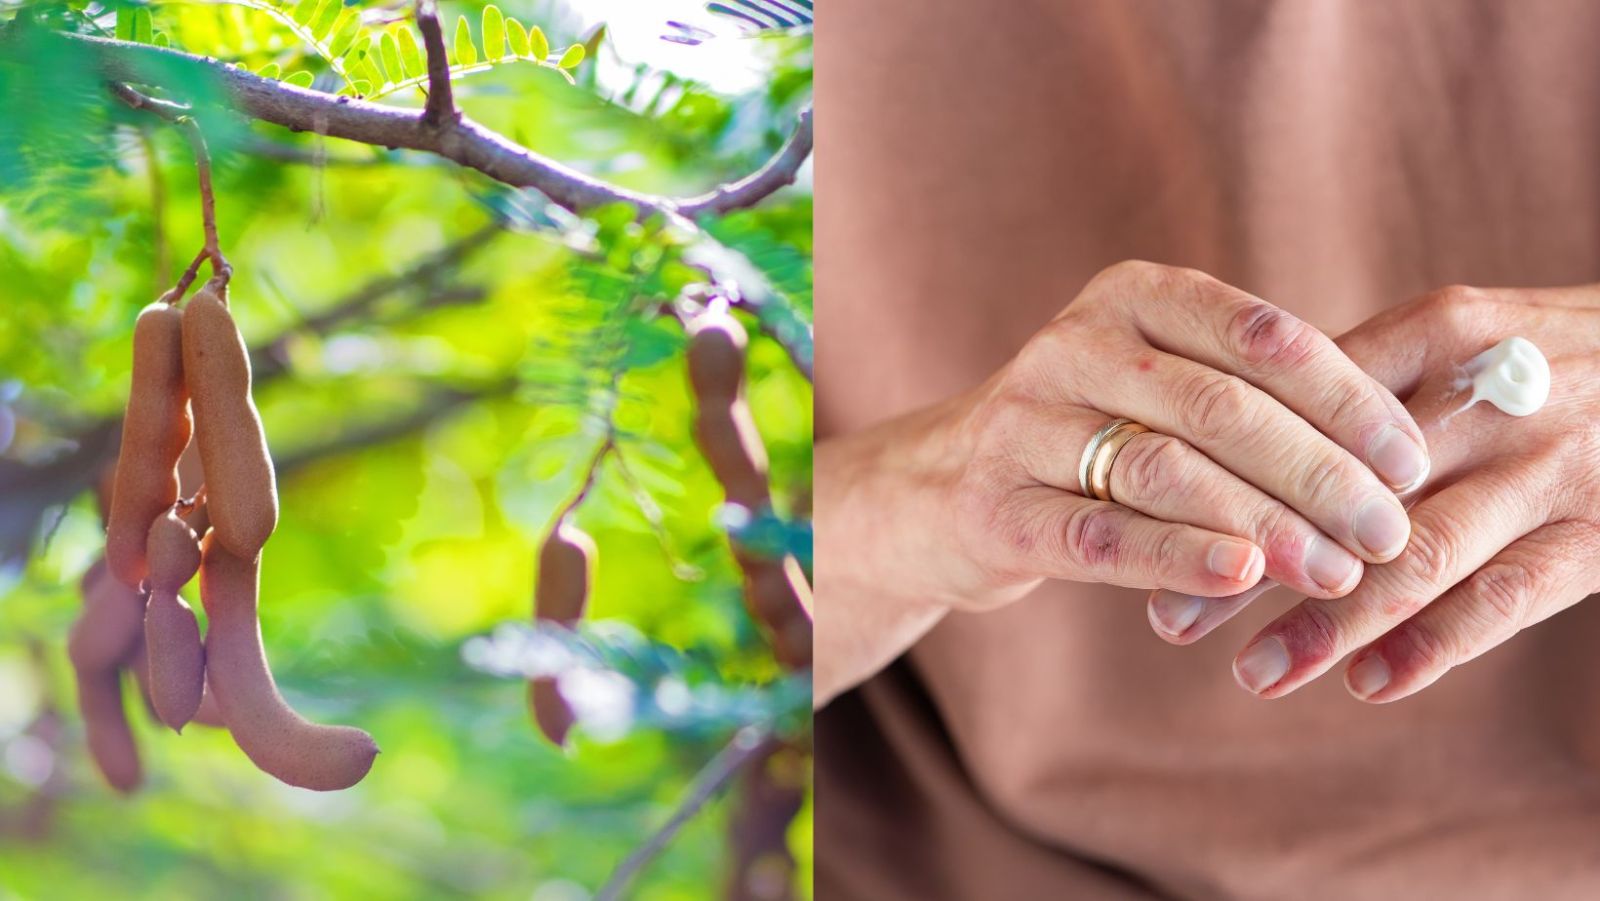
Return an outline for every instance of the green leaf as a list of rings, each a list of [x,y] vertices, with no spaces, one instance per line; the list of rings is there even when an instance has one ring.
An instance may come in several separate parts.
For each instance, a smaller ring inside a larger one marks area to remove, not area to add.
[[[343,57],[351,48],[356,38],[360,33],[362,24],[359,9],[351,8],[345,10],[338,19],[338,24],[332,31],[334,36],[330,41],[328,51],[330,56],[335,59]]]
[[[359,58],[353,70],[357,77],[366,81],[375,86],[381,86],[386,82],[382,71],[378,68],[372,55],[363,53]]]
[[[284,80],[284,83],[303,88],[310,88],[314,81],[314,75],[310,71],[304,70],[299,70],[289,74]]]
[[[529,31],[530,49],[530,57],[539,62],[544,62],[549,55],[550,50],[548,40],[540,27],[536,25],[531,27]]]
[[[397,41],[392,33],[385,31],[378,45],[383,66],[387,72],[389,81],[398,81],[405,77]]]
[[[312,19],[318,8],[319,0],[298,0],[293,7],[291,13],[291,18],[300,25],[307,25]]]
[[[516,18],[510,18],[505,21],[506,30],[512,53],[519,57],[527,57],[531,55],[528,30]]]
[[[124,41],[133,41],[135,11],[128,7],[120,7],[117,11],[115,34],[116,39]]]
[[[153,41],[154,46],[166,48],[171,46],[170,36],[165,31],[160,31],[155,33]]]
[[[425,73],[425,67],[415,34],[409,27],[401,25],[398,34],[399,52],[403,65],[404,77],[409,78],[419,77]]]
[[[565,51],[557,62],[558,68],[570,70],[575,68],[585,59],[585,50],[581,44],[574,44]]]
[[[466,18],[462,15],[459,19],[454,36],[454,50],[457,62],[463,65],[470,65],[476,62],[478,56]]]
[[[134,13],[134,29],[132,38],[136,43],[147,44],[152,43],[152,18],[148,9],[140,8]]]
[[[275,80],[279,80],[281,73],[281,68],[277,62],[271,62],[261,68],[256,72],[260,77]]]
[[[505,56],[505,31],[503,14],[497,6],[490,4],[483,9],[481,24],[482,30],[482,39],[485,58],[491,61],[498,60]]]
[[[353,90],[356,95],[363,96],[371,92],[372,86],[370,82],[364,79],[354,79],[352,83]]]
[[[343,8],[341,0],[323,0],[309,26],[315,39],[320,42],[326,40],[339,16]]]

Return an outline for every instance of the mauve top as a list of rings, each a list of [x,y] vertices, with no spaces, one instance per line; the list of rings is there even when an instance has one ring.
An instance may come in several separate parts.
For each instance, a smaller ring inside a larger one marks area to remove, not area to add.
[[[1600,280],[1600,3],[1554,0],[1212,2],[875,0],[826,4],[818,33],[818,425],[823,440],[944,398],[989,377],[1101,267],[1131,257],[1196,267],[1284,307],[1334,335],[1420,292],[1448,284],[1558,286]],[[820,899],[1059,898],[1600,898],[1600,604],[1585,603],[1528,630],[1411,699],[1380,707],[1350,699],[1336,672],[1280,701],[1259,701],[1233,684],[1229,663],[1246,639],[1296,599],[1274,593],[1193,647],[1171,647],[1151,634],[1141,591],[1053,581],[1001,612],[950,615],[891,668],[818,714],[817,892]]]

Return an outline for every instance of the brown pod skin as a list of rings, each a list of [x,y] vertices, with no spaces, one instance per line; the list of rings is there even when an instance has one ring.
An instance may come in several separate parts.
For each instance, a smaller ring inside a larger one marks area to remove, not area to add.
[[[182,347],[183,313],[164,303],[155,303],[141,312],[135,327],[131,386],[124,421],[107,529],[107,558],[113,575],[125,585],[137,588],[146,575],[145,539],[151,523],[178,499],[177,461],[190,439],[192,428],[185,385],[184,356]]]
[[[812,620],[808,613],[812,604],[811,590],[797,561],[790,555],[781,560],[759,559],[740,554],[739,558],[745,574],[745,593],[747,606],[753,617],[767,629],[776,658],[789,669],[808,669],[812,663]]]
[[[173,506],[151,526],[147,544],[148,549],[150,598],[145,612],[144,637],[149,657],[149,685],[151,701],[161,722],[180,733],[200,707],[205,681],[205,657],[197,619],[191,607],[176,593],[196,574],[201,562],[199,540],[192,528],[180,515],[180,507]]]
[[[696,401],[695,438],[700,449],[724,490],[727,500],[757,513],[771,504],[766,454],[743,395],[746,334],[736,320],[724,313],[705,315],[689,325],[688,373]],[[736,557],[744,573],[746,605],[754,619],[766,630],[777,660],[790,669],[808,668],[812,662],[811,590],[797,561],[789,555],[778,561],[736,550]]]
[[[562,518],[541,547],[535,593],[535,621],[553,622],[568,627],[574,626],[584,614],[592,582],[597,550],[592,538]],[[570,707],[560,695],[554,678],[543,677],[530,680],[528,697],[531,713],[540,731],[554,744],[563,747],[575,718]]]
[[[133,675],[146,711],[152,721],[160,723],[161,719],[155,708],[151,693],[149,673],[150,669],[149,658],[142,636],[127,660],[125,667]]]
[[[736,320],[726,314],[709,314],[689,324],[688,374],[696,401],[695,439],[730,501],[753,510],[769,502],[766,454],[743,396],[746,333]]]
[[[77,678],[78,697],[91,757],[109,785],[121,793],[130,793],[142,782],[142,769],[124,709],[119,670],[138,652],[144,597],[116,580],[103,560],[90,567],[81,581],[85,608],[69,634],[68,653]]]
[[[379,750],[369,734],[353,727],[313,725],[293,711],[280,695],[268,667],[257,616],[259,557],[242,558],[234,554],[213,530],[204,540],[200,576],[202,600],[210,622],[205,641],[207,682],[223,721],[237,744],[258,768],[289,785],[319,791],[343,790],[359,782],[369,771]]]
[[[215,697],[208,688],[203,692],[200,705],[191,721],[196,724],[214,728],[225,728],[220,711],[217,707]]]
[[[275,476],[261,421],[251,396],[251,373],[247,349],[223,300],[209,284],[188,301],[183,312],[183,362],[191,390],[196,436],[205,477],[207,506],[212,528],[224,546],[239,558],[254,559],[275,528],[279,516]]]
[[[111,576],[104,561],[97,561],[86,573],[81,583],[84,601],[84,610],[69,632],[68,653],[75,666],[90,670],[112,669],[122,665],[133,651],[142,631],[145,604],[143,596],[137,591],[122,584]]]
[[[142,769],[137,749],[125,714],[120,675],[118,668],[94,669],[75,667],[79,704],[83,718],[91,757],[108,784],[125,795],[132,792],[142,783]]]
[[[161,722],[180,733],[185,725],[193,719],[201,704],[205,683],[205,653],[196,616],[188,604],[173,592],[157,589],[152,591],[145,618],[145,639],[149,657],[149,684],[151,701]]]

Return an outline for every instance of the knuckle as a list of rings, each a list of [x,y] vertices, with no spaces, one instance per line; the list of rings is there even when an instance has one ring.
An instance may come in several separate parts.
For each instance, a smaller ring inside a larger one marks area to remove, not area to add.
[[[1383,406],[1375,397],[1370,385],[1354,379],[1337,384],[1331,391],[1326,406],[1328,413],[1328,421],[1334,423],[1355,423],[1371,418],[1369,411],[1379,412]]]
[[[1324,660],[1339,656],[1340,642],[1340,625],[1336,620],[1325,602],[1307,601],[1301,605],[1293,622],[1280,634],[1294,659]]]
[[[1347,487],[1351,482],[1346,462],[1334,454],[1319,454],[1302,468],[1298,479],[1301,496],[1316,502],[1324,502],[1348,493]]]
[[[1115,507],[1104,504],[1086,504],[1075,510],[1057,533],[1060,546],[1056,550],[1059,556],[1092,571],[1116,570],[1122,558],[1124,549],[1124,520]]]
[[[1466,596],[1478,600],[1482,615],[1491,620],[1489,624],[1497,630],[1503,629],[1513,631],[1520,629],[1526,620],[1530,601],[1533,581],[1530,573],[1522,565],[1506,562],[1490,563],[1477,571],[1468,581],[1465,587]]]
[[[1420,306],[1421,311],[1433,321],[1444,324],[1456,332],[1469,331],[1482,316],[1485,306],[1490,303],[1490,296],[1483,290],[1465,285],[1456,284],[1437,289],[1423,296]]]
[[[1242,359],[1251,364],[1279,367],[1291,367],[1305,362],[1317,348],[1319,333],[1289,313],[1266,302],[1253,299],[1244,303],[1228,323],[1227,332],[1229,344]]]
[[[1398,626],[1384,644],[1384,658],[1398,669],[1416,672],[1427,672],[1450,667],[1456,657],[1451,641],[1429,624],[1419,621],[1408,621]]]
[[[1250,408],[1250,389],[1246,383],[1231,376],[1207,372],[1203,375],[1192,377],[1179,390],[1178,402],[1192,436],[1198,443],[1205,444],[1215,442],[1248,428],[1247,419]]]
[[[1451,522],[1449,518],[1435,510],[1425,520],[1418,522],[1414,517],[1411,537],[1402,557],[1405,561],[1405,571],[1413,583],[1440,591],[1453,582],[1452,576],[1459,563],[1461,551],[1452,535],[1471,534],[1461,528],[1462,524]]]
[[[1123,497],[1137,507],[1165,508],[1175,495],[1193,488],[1187,476],[1191,452],[1181,439],[1151,432],[1135,437],[1122,450],[1113,469],[1113,475],[1120,473],[1119,488]]]

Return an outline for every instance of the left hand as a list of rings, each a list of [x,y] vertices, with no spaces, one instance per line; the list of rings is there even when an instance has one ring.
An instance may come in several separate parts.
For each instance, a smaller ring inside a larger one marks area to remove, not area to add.
[[[1349,652],[1356,651],[1345,670],[1345,685],[1358,699],[1382,703],[1408,696],[1516,634],[1600,589],[1600,285],[1557,289],[1442,289],[1376,317],[1337,340],[1350,357],[1402,399],[1423,430],[1432,460],[1431,477],[1411,500],[1412,535],[1405,551],[1391,562],[1370,566],[1356,590],[1341,599],[1307,599],[1262,629],[1234,660],[1234,676],[1245,689],[1267,698],[1281,697],[1328,671]],[[1513,334],[1537,344],[1550,362],[1553,386],[1545,407],[1526,417],[1512,417],[1484,401],[1462,410],[1472,391],[1458,366]],[[1267,583],[1234,598],[1209,599],[1194,627],[1168,641],[1186,645],[1215,628],[1269,587]],[[1150,600],[1152,608],[1172,600],[1158,591]]]

